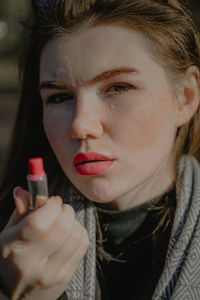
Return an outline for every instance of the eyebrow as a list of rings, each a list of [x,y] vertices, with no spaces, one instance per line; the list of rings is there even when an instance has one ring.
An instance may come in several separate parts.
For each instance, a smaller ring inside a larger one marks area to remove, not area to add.
[[[121,74],[140,73],[139,69],[133,68],[119,67],[121,68],[117,68],[106,71],[98,75],[92,79],[88,82],[89,85],[97,83],[101,81],[107,80],[115,76],[117,76]],[[69,85],[66,84],[66,83],[54,81],[45,81],[47,82],[42,82],[39,87],[40,91],[42,89],[69,89]]]

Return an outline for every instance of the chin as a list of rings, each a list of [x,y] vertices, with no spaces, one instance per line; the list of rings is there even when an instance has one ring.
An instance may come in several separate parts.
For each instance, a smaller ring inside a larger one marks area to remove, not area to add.
[[[100,193],[96,192],[96,193],[89,191],[84,191],[80,189],[79,189],[84,196],[90,200],[94,202],[103,204],[105,203],[109,203],[111,202],[115,199],[114,195],[110,195],[108,192],[108,194],[104,192],[103,194],[102,191]]]

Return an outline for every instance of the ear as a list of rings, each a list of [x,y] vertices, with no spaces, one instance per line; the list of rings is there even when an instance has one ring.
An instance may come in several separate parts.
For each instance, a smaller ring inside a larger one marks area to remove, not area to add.
[[[178,95],[178,106],[176,118],[176,123],[177,127],[179,127],[187,123],[188,123],[195,113],[199,105],[200,101],[200,74],[199,69],[195,66],[189,66],[187,70],[184,75],[184,78],[182,79]]]

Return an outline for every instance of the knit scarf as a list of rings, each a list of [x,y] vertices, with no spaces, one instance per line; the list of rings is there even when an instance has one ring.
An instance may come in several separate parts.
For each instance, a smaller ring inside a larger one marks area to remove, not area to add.
[[[188,156],[183,156],[179,162],[178,175],[176,186],[177,196],[176,194],[177,204],[177,208],[175,214],[172,230],[167,253],[164,269],[161,276],[154,293],[152,300],[200,300],[200,167],[195,158]]]
[[[152,300],[195,300],[200,299],[200,224],[199,220],[200,212],[200,168],[197,161],[194,157],[187,155],[183,155],[179,162],[176,189],[177,206],[167,253],[164,269],[161,276],[154,293]],[[92,300],[96,299],[95,293],[96,281],[96,223],[94,211],[94,205],[86,198],[72,185],[68,191],[67,196],[67,202],[71,204],[75,210],[77,220],[87,229],[90,241],[90,246],[84,258],[81,262],[75,274],[67,287],[66,292],[69,300]]]
[[[90,242],[90,245],[84,258],[81,262],[75,274],[70,282],[67,287],[66,291],[65,291],[68,297],[68,300],[95,300],[96,272],[96,222],[93,203],[86,198],[72,185],[67,191],[67,195],[65,203],[72,205],[75,211],[75,217],[83,227],[87,230]]]

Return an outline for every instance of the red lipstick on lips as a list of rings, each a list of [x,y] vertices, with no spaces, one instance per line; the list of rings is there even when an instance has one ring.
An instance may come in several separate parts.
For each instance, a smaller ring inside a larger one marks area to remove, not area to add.
[[[106,171],[113,163],[113,159],[107,157],[103,155],[99,154],[95,152],[90,152],[86,153],[81,153],[77,154],[74,158],[73,163],[75,167],[77,172],[81,175],[97,175]]]

